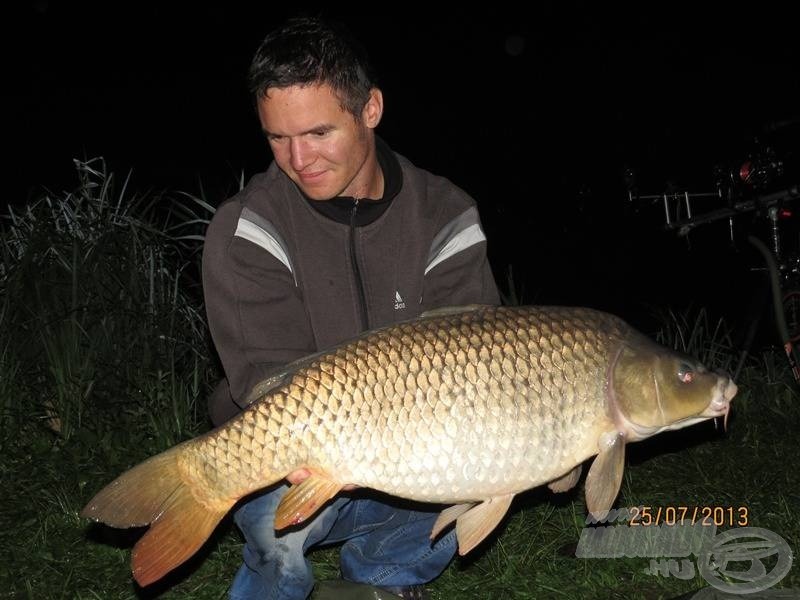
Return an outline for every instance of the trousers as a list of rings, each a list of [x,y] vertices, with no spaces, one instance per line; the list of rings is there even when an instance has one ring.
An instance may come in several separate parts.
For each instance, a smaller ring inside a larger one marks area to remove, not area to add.
[[[311,565],[305,554],[312,547],[343,542],[340,555],[341,575],[346,580],[378,586],[407,586],[426,583],[440,575],[454,556],[457,545],[453,529],[433,542],[428,538],[439,512],[412,510],[369,498],[337,498],[303,527],[284,533],[274,531],[275,510],[289,486],[283,485],[248,500],[235,511],[234,520],[244,536],[243,564],[237,572],[230,590],[231,600],[305,600],[313,589],[314,582]]]

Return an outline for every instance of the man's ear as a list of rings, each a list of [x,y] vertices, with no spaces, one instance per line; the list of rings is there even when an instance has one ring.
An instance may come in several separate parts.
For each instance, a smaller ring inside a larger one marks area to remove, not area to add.
[[[374,129],[379,123],[381,119],[383,111],[383,101],[382,92],[377,88],[373,88],[370,92],[370,96],[362,111],[362,117],[365,125],[369,128]]]

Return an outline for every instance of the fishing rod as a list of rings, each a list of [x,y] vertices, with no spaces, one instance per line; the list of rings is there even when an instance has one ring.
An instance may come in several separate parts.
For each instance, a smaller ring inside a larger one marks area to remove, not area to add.
[[[698,213],[694,210],[694,201],[711,199],[724,200],[726,196],[721,185],[716,192],[693,193],[687,192],[674,192],[651,195],[639,195],[629,186],[629,201],[646,201],[662,203],[664,212],[664,230],[675,232],[680,237],[685,237],[696,228],[724,220],[728,221],[731,243],[735,242],[734,220],[738,217],[752,213],[765,215],[769,219],[771,248],[756,236],[748,235],[747,240],[761,255],[766,265],[773,303],[773,307],[778,333],[795,380],[800,384],[800,356],[794,342],[798,339],[787,325],[785,301],[800,295],[796,290],[785,291],[783,287],[796,287],[800,282],[800,260],[796,255],[789,260],[784,259],[780,224],[782,220],[792,217],[791,202],[800,198],[800,186],[794,185],[784,189],[742,200],[734,198],[732,193],[728,194],[728,206]],[[753,319],[750,325],[734,377],[738,377],[747,357],[760,319]],[[753,174],[743,166],[740,170],[741,179],[745,181]],[[763,172],[759,181],[768,181]]]

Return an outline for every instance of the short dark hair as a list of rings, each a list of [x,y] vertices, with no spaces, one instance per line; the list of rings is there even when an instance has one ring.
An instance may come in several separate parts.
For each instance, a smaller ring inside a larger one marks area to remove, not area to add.
[[[297,17],[288,20],[285,24],[269,33],[257,49],[250,66],[248,76],[248,85],[254,104],[266,96],[270,88],[326,84],[330,86],[340,101],[343,109],[358,117],[369,98],[370,92],[376,85],[374,74],[365,50],[341,25],[323,21],[319,18]]]

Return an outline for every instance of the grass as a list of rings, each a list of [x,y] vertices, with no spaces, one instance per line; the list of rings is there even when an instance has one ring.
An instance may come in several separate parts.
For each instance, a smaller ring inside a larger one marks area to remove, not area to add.
[[[696,310],[688,309],[681,312],[670,308],[656,312],[659,320],[663,325],[653,338],[661,344],[697,358],[704,364],[710,368],[722,369],[731,374],[735,367],[734,360],[736,356],[732,333],[723,319],[711,317],[706,309],[702,307]]]
[[[0,470],[0,596],[12,598],[126,599],[143,598],[223,598],[240,562],[241,537],[227,518],[206,546],[185,565],[149,589],[138,589],[130,577],[130,549],[140,532],[89,525],[78,513],[92,494],[125,469],[158,451],[206,430],[204,399],[217,376],[205,328],[197,278],[197,260],[203,224],[211,209],[196,198],[155,195],[131,196],[126,180],[119,185],[98,160],[78,164],[79,186],[71,193],[48,196],[8,216],[3,223],[0,271]],[[796,552],[800,538],[800,477],[792,461],[797,451],[796,433],[800,427],[800,398],[779,350],[749,361],[742,372],[727,433],[710,422],[627,446],[627,466],[617,506],[747,506],[750,524],[779,533]],[[518,496],[505,520],[484,545],[466,557],[458,558],[430,588],[434,599],[635,598],[671,598],[706,586],[699,574],[687,580],[649,575],[649,558],[576,559],[576,545],[586,524],[582,480],[575,490],[557,496],[540,488]],[[663,342],[704,358],[714,366],[728,367],[735,356],[727,329],[702,311],[694,314],[669,313],[660,336]],[[317,579],[335,578],[338,569],[336,548],[313,551],[312,560]],[[795,564],[778,587],[800,589],[800,569]]]

